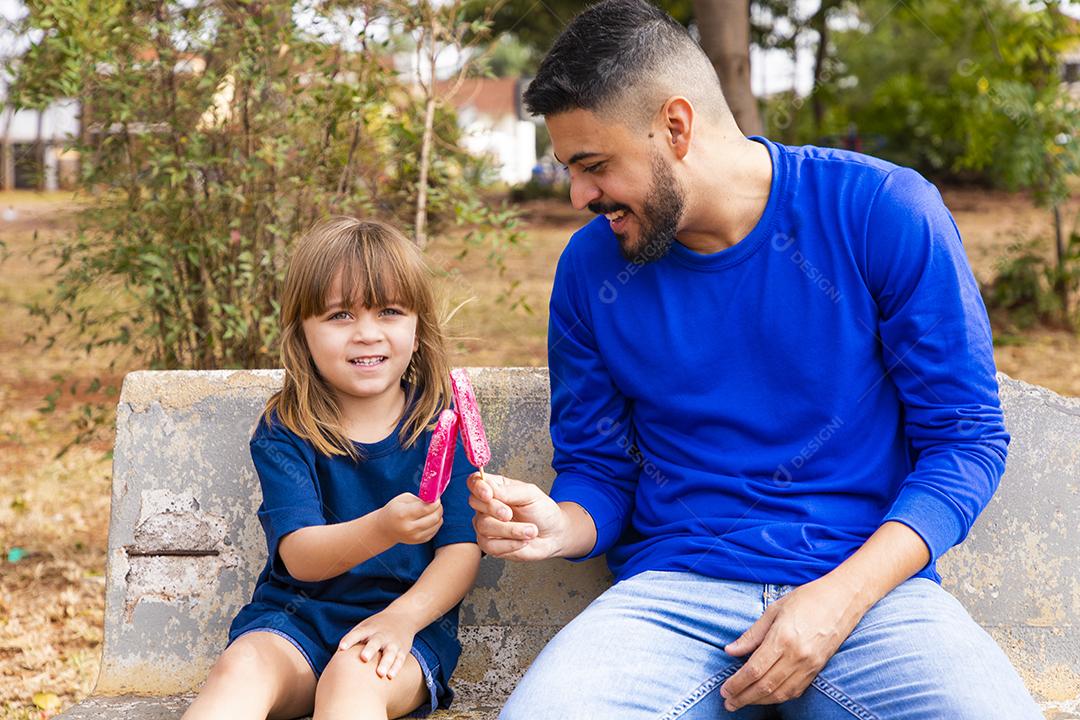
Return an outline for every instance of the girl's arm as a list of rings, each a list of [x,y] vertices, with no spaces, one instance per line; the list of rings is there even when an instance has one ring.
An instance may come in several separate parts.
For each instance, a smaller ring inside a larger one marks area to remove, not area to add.
[[[462,600],[475,581],[481,556],[479,548],[475,543],[464,542],[447,545],[436,549],[434,558],[411,589],[401,596],[382,611],[366,619],[349,631],[339,642],[339,651],[361,643],[365,645],[359,656],[365,662],[381,655],[375,671],[379,676],[393,678],[408,657],[416,633],[436,621]]]
[[[435,550],[435,557],[412,587],[387,607],[383,612],[401,615],[418,632],[440,618],[463,599],[475,582],[481,557],[480,549],[476,543],[466,542],[443,546]]]
[[[372,558],[399,543],[418,544],[431,540],[442,525],[443,509],[440,502],[426,503],[411,493],[402,493],[380,508],[354,520],[328,525],[309,526],[295,531],[283,537],[278,546],[278,552],[290,575],[297,580],[315,582],[333,578]]]

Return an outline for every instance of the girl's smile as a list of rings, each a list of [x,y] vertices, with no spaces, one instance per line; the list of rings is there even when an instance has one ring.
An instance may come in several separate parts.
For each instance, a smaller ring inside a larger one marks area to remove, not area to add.
[[[373,368],[382,365],[388,358],[382,355],[376,356],[361,356],[349,359],[349,362],[360,369],[364,369]]]

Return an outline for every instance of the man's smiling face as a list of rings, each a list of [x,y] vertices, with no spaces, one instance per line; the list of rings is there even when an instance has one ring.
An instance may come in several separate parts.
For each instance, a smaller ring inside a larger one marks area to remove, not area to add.
[[[571,201],[574,207],[607,216],[625,258],[635,262],[649,262],[663,257],[674,241],[685,206],[685,195],[655,140],[647,130],[636,131],[617,121],[602,119],[590,111],[578,109],[548,116],[546,120],[557,160],[568,167],[571,181]]]

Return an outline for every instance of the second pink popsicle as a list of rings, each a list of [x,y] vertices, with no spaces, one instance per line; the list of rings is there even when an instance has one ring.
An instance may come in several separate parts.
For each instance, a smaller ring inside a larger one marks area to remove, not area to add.
[[[450,375],[455,407],[460,417],[460,426],[464,448],[469,461],[483,472],[483,467],[491,462],[491,453],[480,412],[472,386],[466,371],[460,368],[451,370]]]

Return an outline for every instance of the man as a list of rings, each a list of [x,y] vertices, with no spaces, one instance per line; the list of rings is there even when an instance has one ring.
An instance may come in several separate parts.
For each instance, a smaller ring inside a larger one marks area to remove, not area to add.
[[[570,169],[572,203],[601,215],[574,235],[559,262],[552,292],[549,335],[555,480],[550,497],[530,483],[494,476],[469,478],[480,546],[492,555],[518,561],[606,556],[617,582],[548,644],[504,708],[505,718],[766,718],[997,718],[1022,719],[1042,717],[1004,654],[940,585],[934,560],[965,537],[1003,473],[1008,440],[998,400],[989,324],[955,226],[937,191],[914,171],[845,151],[787,147],[739,133],[708,60],[680,25],[642,0],[612,0],[589,8],[563,30],[526,93],[526,104],[546,120],[557,159]]]

